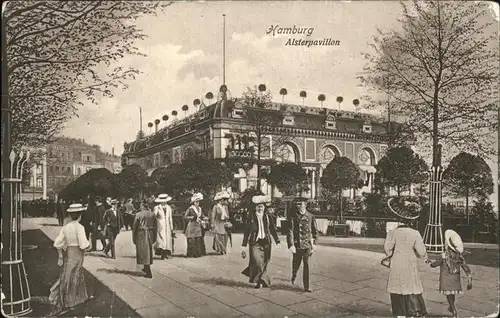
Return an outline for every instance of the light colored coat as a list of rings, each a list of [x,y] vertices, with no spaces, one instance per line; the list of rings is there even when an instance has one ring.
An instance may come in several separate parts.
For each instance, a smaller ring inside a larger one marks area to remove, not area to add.
[[[164,250],[172,251],[172,234],[173,228],[172,211],[170,206],[166,205],[165,208],[159,204],[154,207],[153,213],[155,214],[157,221],[157,237],[155,245],[155,249],[160,248]]]
[[[418,231],[407,227],[399,227],[388,233],[384,245],[385,252],[388,256],[392,255],[391,261],[389,278],[386,290],[390,293],[406,295],[411,294],[421,294],[423,290],[418,268],[418,258],[426,257],[426,249],[422,237]]]
[[[211,217],[211,221],[212,229],[213,233],[222,234],[226,234],[226,230],[224,226],[224,225],[229,218],[228,212],[226,207],[219,203],[215,204],[212,210]]]

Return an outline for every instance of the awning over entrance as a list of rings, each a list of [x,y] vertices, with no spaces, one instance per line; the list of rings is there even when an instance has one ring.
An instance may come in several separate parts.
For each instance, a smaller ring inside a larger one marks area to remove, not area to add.
[[[377,171],[375,167],[370,165],[371,166],[365,165],[360,165],[358,168],[363,172],[371,173],[375,173]]]

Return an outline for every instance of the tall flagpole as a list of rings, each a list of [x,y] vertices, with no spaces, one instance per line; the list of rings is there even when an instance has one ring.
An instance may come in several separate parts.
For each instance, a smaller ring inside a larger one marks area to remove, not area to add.
[[[224,86],[226,84],[225,79],[225,39],[225,14],[223,14],[223,82]]]
[[[140,131],[142,131],[142,107],[140,107]]]

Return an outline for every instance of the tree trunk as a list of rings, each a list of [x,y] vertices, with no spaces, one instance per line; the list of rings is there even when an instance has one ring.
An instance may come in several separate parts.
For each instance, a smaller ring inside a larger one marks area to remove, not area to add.
[[[257,163],[257,189],[260,193],[261,189],[261,150],[262,138],[260,128],[259,126],[257,129],[257,159],[256,157]]]
[[[342,195],[342,190],[343,189],[339,190],[339,196],[340,212],[340,222],[342,225],[343,217],[343,212]]]
[[[469,215],[469,189],[467,189],[466,192],[465,196],[466,198],[466,211],[467,225],[469,225],[469,218],[470,220]]]
[[[442,63],[443,65],[442,56],[441,20],[440,11],[440,5],[438,1],[437,6],[439,30],[438,35],[438,54],[439,70],[434,83],[433,110],[433,119],[432,140],[433,162],[433,166],[441,166],[441,151],[439,143],[438,127],[439,119],[439,95],[440,83],[442,72]]]
[[[401,187],[398,183],[397,188],[397,195],[399,199],[401,195]]]

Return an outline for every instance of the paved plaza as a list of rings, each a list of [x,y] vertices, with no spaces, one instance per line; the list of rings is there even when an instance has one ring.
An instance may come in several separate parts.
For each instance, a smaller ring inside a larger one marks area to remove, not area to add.
[[[131,231],[122,231],[117,238],[117,259],[108,259],[98,252],[86,254],[84,267],[136,311],[139,316],[150,317],[334,317],[374,316],[386,317],[391,315],[389,294],[385,290],[389,270],[379,265],[383,255],[379,253],[321,245],[321,236],[311,263],[311,278],[313,293],[303,293],[301,272],[295,285],[290,284],[291,254],[287,251],[285,237],[281,235],[282,247],[278,250],[273,244],[272,257],[269,270],[272,284],[270,289],[255,289],[241,273],[249,261],[240,257],[241,234],[233,234],[233,247],[226,256],[213,255],[211,247],[212,236],[207,234],[206,241],[208,256],[196,259],[185,258],[186,240],[182,233],[178,233],[175,242],[175,258],[168,260],[155,259],[152,269],[153,279],[145,278],[135,262],[135,249],[131,237]],[[498,312],[499,276],[498,268],[470,265],[473,272],[473,289],[458,297],[457,306],[461,317],[483,317]],[[433,269],[421,262],[421,275],[425,289],[424,294],[429,315],[435,317],[448,316],[446,298],[437,291],[439,269]],[[55,218],[25,219],[26,229],[40,228],[53,241],[60,229]]]

